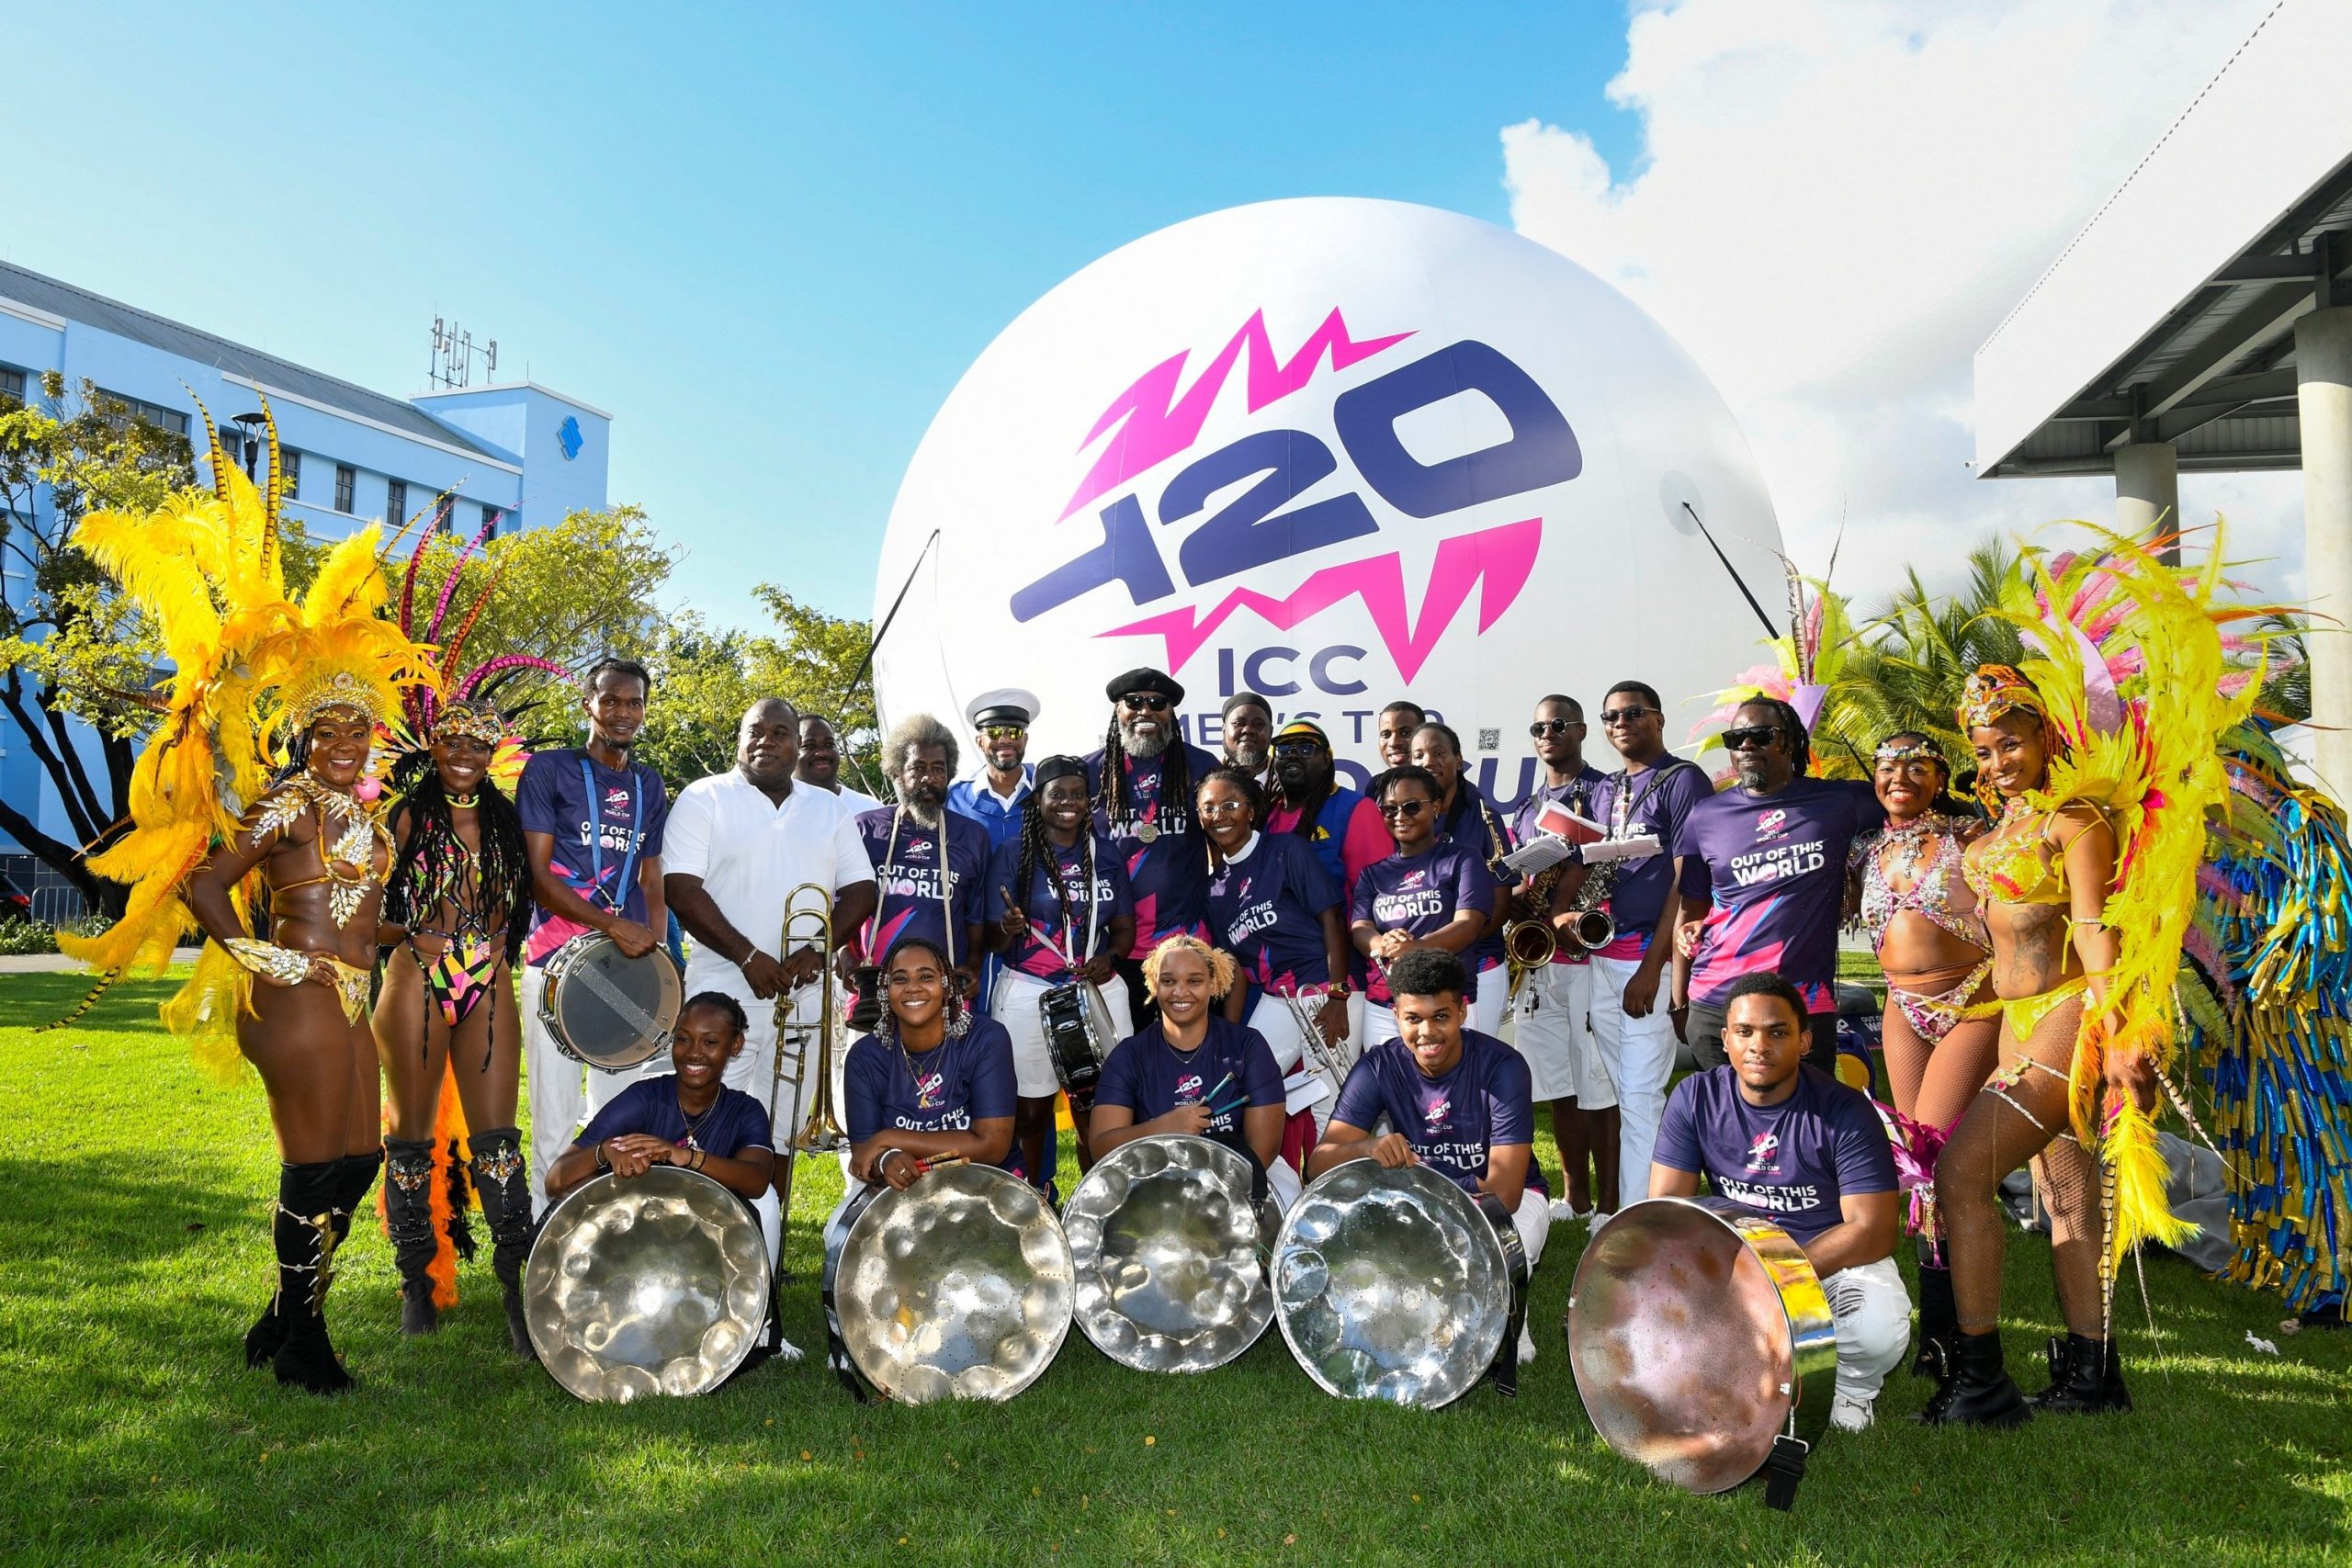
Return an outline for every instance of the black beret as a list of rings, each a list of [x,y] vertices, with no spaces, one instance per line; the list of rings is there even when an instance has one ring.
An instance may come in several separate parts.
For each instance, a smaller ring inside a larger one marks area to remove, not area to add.
[[[1106,697],[1114,702],[1125,695],[1136,693],[1153,693],[1164,696],[1172,704],[1181,703],[1184,695],[1184,687],[1169,674],[1148,667],[1138,667],[1115,677],[1106,684]]]
[[[1082,761],[1064,753],[1046,758],[1035,765],[1032,786],[1039,790],[1057,778],[1073,776],[1084,780],[1088,778],[1087,770]]]

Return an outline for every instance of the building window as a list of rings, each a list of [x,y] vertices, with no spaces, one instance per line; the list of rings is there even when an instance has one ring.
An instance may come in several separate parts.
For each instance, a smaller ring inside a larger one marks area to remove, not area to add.
[[[101,410],[113,419],[142,422],[184,438],[187,436],[190,429],[190,419],[188,413],[100,388],[97,395],[112,403],[120,405],[119,411]]]
[[[481,523],[486,537],[495,537],[503,513],[500,508],[485,503],[481,507]]]
[[[404,481],[393,479],[388,481],[385,522],[393,528],[403,526],[407,521],[407,488]]]
[[[27,388],[27,374],[22,370],[0,365],[0,400],[11,400],[20,404],[26,400]]]
[[[301,476],[301,454],[296,450],[281,447],[280,454],[283,500],[299,500]]]
[[[355,510],[356,469],[348,465],[337,465],[335,471],[334,510],[348,514]]]

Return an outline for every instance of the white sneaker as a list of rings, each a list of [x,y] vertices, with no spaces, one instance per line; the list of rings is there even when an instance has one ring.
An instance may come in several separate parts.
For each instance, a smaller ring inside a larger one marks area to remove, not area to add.
[[[1593,1211],[1577,1211],[1566,1199],[1553,1199],[1549,1204],[1549,1212],[1552,1221],[1555,1224],[1581,1223],[1591,1219]]]
[[[1829,1419],[1832,1427],[1843,1431],[1862,1431],[1874,1424],[1873,1401],[1840,1394],[1834,1399]]]
[[[1532,1362],[1536,1358],[1537,1352],[1531,1327],[1523,1325],[1519,1342],[1518,1362],[1522,1366]]]

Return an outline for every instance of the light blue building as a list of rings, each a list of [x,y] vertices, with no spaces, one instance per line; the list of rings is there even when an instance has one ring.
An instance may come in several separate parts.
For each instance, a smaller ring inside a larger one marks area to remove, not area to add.
[[[336,539],[370,520],[403,521],[451,497],[450,527],[469,536],[487,520],[500,532],[560,521],[569,512],[605,506],[610,416],[596,408],[528,382],[433,390],[406,399],[382,394],[22,268],[0,263],[0,398],[38,400],[42,373],[59,371],[74,391],[86,379],[152,421],[200,439],[199,399],[232,442],[237,415],[257,412],[266,397],[294,483],[288,508],[314,538]],[[0,713],[0,796],[57,838],[73,838],[71,822],[13,722]],[[0,832],[0,863],[27,886],[30,864],[16,842]],[[26,588],[21,559],[9,554],[0,588],[14,604]]]

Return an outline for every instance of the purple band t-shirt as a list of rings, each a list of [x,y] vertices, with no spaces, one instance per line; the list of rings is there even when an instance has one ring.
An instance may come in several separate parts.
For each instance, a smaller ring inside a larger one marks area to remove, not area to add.
[[[1368,920],[1379,931],[1403,930],[1417,940],[1429,938],[1449,926],[1463,908],[1488,915],[1494,908],[1497,886],[1482,860],[1459,845],[1442,841],[1418,856],[1395,855],[1366,867],[1357,883],[1350,923]],[[1372,963],[1365,994],[1370,1001],[1386,1003],[1392,1000],[1382,964]],[[1478,978],[1471,968],[1464,1000],[1474,1000]],[[1465,969],[1473,961],[1464,953]]]
[[[1034,977],[1057,982],[1069,978],[1072,967],[1064,952],[1081,965],[1098,952],[1109,953],[1109,927],[1117,917],[1133,913],[1133,903],[1123,858],[1109,841],[1092,835],[1093,876],[1087,874],[1089,847],[1085,840],[1063,849],[1046,840],[1045,847],[1061,874],[1058,897],[1052,870],[1043,859],[1031,866],[1028,886],[1019,887],[1023,845],[1018,837],[996,848],[988,874],[984,920],[991,928],[1005,914],[1010,893],[1028,920],[1028,931],[1010,953],[1009,966]],[[1069,930],[1064,931],[1062,895],[1068,898]],[[1089,950],[1090,920],[1093,933],[1094,950]]]
[[[653,1135],[680,1147],[697,1149],[723,1158],[734,1158],[746,1149],[772,1149],[774,1145],[768,1116],[761,1102],[750,1094],[722,1086],[715,1101],[691,1127],[677,1100],[677,1077],[669,1074],[628,1084],[596,1113],[574,1141],[575,1146],[592,1147],[608,1138],[632,1134]]]
[[[1212,874],[1206,893],[1206,911],[1213,944],[1233,953],[1247,977],[1259,988],[1294,996],[1301,986],[1322,986],[1331,981],[1320,916],[1340,905],[1340,895],[1313,848],[1295,835],[1260,832],[1240,861],[1224,863]]]
[[[1402,1134],[1419,1160],[1475,1195],[1487,1172],[1492,1146],[1532,1144],[1533,1123],[1531,1073],[1523,1058],[1510,1045],[1474,1029],[1462,1031],[1462,1054],[1452,1071],[1434,1078],[1424,1076],[1403,1040],[1390,1040],[1368,1050],[1350,1072],[1329,1119],[1370,1133],[1385,1113],[1391,1129]],[[1530,1151],[1526,1186],[1532,1190],[1549,1191]]]
[[[1247,1108],[1284,1105],[1283,1077],[1263,1037],[1257,1031],[1212,1012],[1203,1043],[1187,1053],[1170,1045],[1158,1022],[1119,1043],[1105,1060],[1096,1089],[1095,1104],[1126,1107],[1136,1123],[1148,1122],[1182,1105],[1200,1103],[1231,1108],[1212,1115],[1205,1136],[1242,1148],[1241,1113]]]
[[[1834,1012],[1838,930],[1842,915],[1849,852],[1855,835],[1883,826],[1884,812],[1866,783],[1798,777],[1776,794],[1758,797],[1737,784],[1692,807],[1680,827],[1671,851],[1704,863],[1712,901],[1690,974],[1690,1000],[1720,1007],[1733,984],[1744,975],[1775,969],[1801,990],[1812,1013]]]
[[[532,754],[516,786],[515,806],[525,832],[547,833],[553,840],[550,868],[573,891],[598,908],[615,909],[623,919],[642,923],[647,919],[647,903],[637,868],[660,854],[669,806],[660,774],[650,763],[631,762],[626,773],[605,769],[579,748],[568,748]],[[526,961],[532,965],[542,964],[563,942],[590,928],[535,908]],[[593,807],[583,793],[582,761],[587,761],[597,797]],[[624,886],[621,874],[634,847],[636,858]]]
[[[1895,1191],[1897,1181],[1891,1148],[1881,1117],[1864,1096],[1810,1065],[1802,1065],[1796,1089],[1789,1099],[1770,1107],[1752,1107],[1742,1098],[1736,1068],[1726,1066],[1691,1075],[1677,1087],[1664,1112],[1653,1156],[1657,1165],[1705,1177],[1718,1194],[1779,1224],[1803,1245],[1842,1222],[1842,1195]]]
[[[1510,825],[1495,812],[1467,776],[1459,779],[1453,808],[1439,819],[1438,835],[1474,855],[1482,868],[1488,868],[1516,846],[1511,840]],[[1498,967],[1504,963],[1504,949],[1499,928],[1487,931],[1461,956],[1475,973]],[[1489,868],[1485,873],[1497,894],[1515,885],[1515,880],[1498,880]],[[1491,910],[1496,900],[1490,896],[1487,907]]]
[[[1591,816],[1616,840],[1652,834],[1658,840],[1660,853],[1642,860],[1620,862],[1608,905],[1619,939],[1600,955],[1613,959],[1639,960],[1645,955],[1649,939],[1674,887],[1673,866],[1678,835],[1691,808],[1713,795],[1710,782],[1701,768],[1670,755],[1661,755],[1652,766],[1637,773],[1618,773],[1606,776],[1593,793]]]
[[[1162,799],[1166,763],[1175,746],[1183,746],[1193,788],[1222,764],[1218,758],[1179,739],[1158,757],[1146,761],[1125,759],[1125,815],[1113,823],[1102,807],[1104,751],[1099,749],[1085,759],[1091,797],[1098,803],[1093,818],[1095,830],[1110,838],[1125,859],[1136,917],[1134,944],[1126,957],[1142,958],[1169,934],[1203,934],[1208,842],[1198,823],[1189,788],[1182,799]]]
[[[910,817],[899,818],[897,807],[885,807],[861,813],[854,821],[876,874],[878,900],[866,949],[870,963],[882,964],[897,942],[911,935],[940,944],[959,965],[973,959],[968,928],[981,923],[986,899],[986,881],[991,850],[986,826],[956,812],[942,809],[939,828],[924,827]],[[945,900],[943,905],[941,857],[942,836],[946,840]],[[954,923],[951,942],[947,927],[951,910]]]
[[[1013,1117],[1016,1108],[1016,1079],[1009,1032],[994,1019],[976,1016],[962,1038],[949,1038],[930,1052],[904,1053],[897,1043],[868,1034],[852,1043],[843,1069],[845,1128],[853,1144],[862,1143],[886,1130],[939,1133],[970,1133],[978,1121]]]

